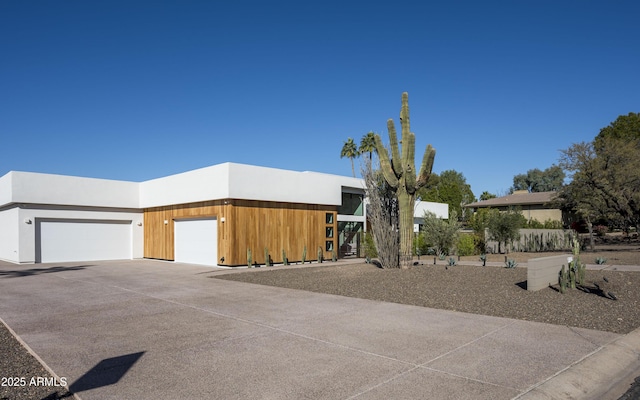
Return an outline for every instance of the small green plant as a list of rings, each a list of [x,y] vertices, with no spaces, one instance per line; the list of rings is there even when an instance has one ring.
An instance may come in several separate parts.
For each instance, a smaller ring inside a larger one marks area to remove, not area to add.
[[[254,268],[252,257],[252,254],[250,249],[248,247],[247,252],[247,264],[248,268]]]
[[[285,250],[283,248],[282,253],[283,265],[289,265],[288,258],[287,258]]]
[[[302,260],[301,258],[302,264],[305,264],[306,260],[307,250],[306,244],[303,249],[302,256]]]
[[[448,266],[456,266],[457,264],[457,262],[454,257],[450,257],[448,260]]]
[[[264,248],[265,266],[267,267],[271,266],[269,257],[268,248],[266,247]]]
[[[508,259],[505,263],[505,268],[515,268],[518,264],[515,260],[511,259]]]
[[[602,257],[598,257],[595,259],[595,263],[598,265],[602,265],[606,264],[607,260],[606,258]]]
[[[458,238],[456,246],[457,250],[457,254],[461,256],[469,256],[474,254],[475,250],[475,245],[474,236],[469,234],[460,234]]]
[[[337,254],[335,250],[333,248],[332,251],[332,261],[335,262],[337,261]]]
[[[322,263],[323,261],[323,251],[321,246],[318,247],[317,256],[317,261],[318,263]]]
[[[378,256],[377,251],[372,233],[366,232],[364,235],[364,252],[365,258],[371,259],[376,257]]]
[[[568,283],[568,275],[564,265],[563,264],[560,272],[559,275],[559,281],[560,291],[563,295],[565,293]]]
[[[573,238],[573,260],[569,266],[569,277],[570,281],[569,283],[571,288],[574,289],[576,288],[576,283],[580,285],[584,284],[585,272],[585,265],[580,262],[579,252],[580,252],[581,245],[578,234],[576,233]]]
[[[482,261],[484,267],[485,266],[486,266],[487,255],[485,254],[481,254],[480,257],[480,261]]]
[[[446,253],[443,251],[439,251],[437,255],[439,260],[445,260],[446,257]]]

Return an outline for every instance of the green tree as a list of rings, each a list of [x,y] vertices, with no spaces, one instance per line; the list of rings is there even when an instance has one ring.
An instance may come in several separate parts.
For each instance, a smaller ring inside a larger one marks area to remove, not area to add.
[[[599,134],[596,136],[594,144],[595,148],[600,148],[600,143],[606,138],[630,140],[635,140],[640,139],[640,114],[631,112],[627,115],[621,115],[607,127],[601,129]]]
[[[512,241],[520,239],[520,228],[527,222],[519,211],[512,209],[507,211],[492,213],[487,226],[490,240],[494,240],[498,242],[498,252],[501,253],[501,244],[505,244],[505,251],[507,251],[507,244]]]
[[[477,250],[481,253],[486,253],[486,231],[488,227],[490,220],[494,214],[499,213],[498,209],[486,208],[479,208],[470,218],[468,222],[468,226],[474,231],[474,235],[476,239],[477,246]]]
[[[462,206],[477,201],[469,184],[467,184],[466,179],[463,174],[454,170],[446,170],[434,179],[434,183],[425,188],[418,193],[419,197],[425,201],[439,202],[449,204],[449,213],[454,213],[466,221],[468,210]]]
[[[361,154],[369,153],[369,161],[372,161],[372,155],[375,150],[376,152],[375,141],[375,134],[371,131],[362,137],[358,151]]]
[[[618,138],[606,135],[590,143],[585,142],[574,144],[562,152],[560,164],[571,174],[571,181],[565,190],[561,191],[561,200],[566,208],[572,209],[590,223],[593,218],[605,218],[627,230],[631,226],[639,227],[640,223],[640,139]]]
[[[353,177],[355,177],[354,159],[359,155],[356,145],[353,139],[349,137],[347,141],[345,142],[341,151],[340,157],[342,158],[346,157],[351,160],[351,164]]]
[[[482,201],[488,200],[494,198],[495,198],[498,196],[487,191],[485,191],[480,195],[479,200]]]
[[[512,192],[516,190],[526,190],[529,192],[538,192],[557,191],[561,189],[563,185],[565,174],[561,166],[553,165],[543,171],[539,169],[531,169],[525,174],[519,174],[514,176],[511,191]]]
[[[450,254],[458,239],[458,232],[460,228],[460,224],[457,220],[455,213],[455,211],[448,220],[440,219],[434,213],[426,212],[423,217],[424,221],[422,227],[422,231],[424,235],[426,242],[433,246],[437,254]]]

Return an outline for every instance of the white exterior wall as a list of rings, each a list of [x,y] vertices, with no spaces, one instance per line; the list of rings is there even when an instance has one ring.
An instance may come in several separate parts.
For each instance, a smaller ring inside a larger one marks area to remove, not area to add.
[[[423,201],[416,201],[414,209],[414,218],[418,218],[422,220],[425,212],[431,212],[435,214],[437,218],[446,219],[449,217],[448,212],[448,204],[444,203],[439,203]]]
[[[140,200],[138,207],[145,208],[177,204],[182,204],[203,201],[229,198],[229,163],[225,163],[156,179],[142,182],[139,184]]]
[[[0,259],[16,263],[19,262],[19,235],[18,231],[19,227],[19,211],[17,208],[5,209],[7,210],[0,211]]]
[[[230,164],[229,191],[231,198],[254,200],[263,200],[283,202],[331,205],[337,205],[341,203],[341,190],[340,183],[336,182],[335,176],[306,172],[300,172],[237,164]]]
[[[439,218],[444,219],[448,219],[449,215],[448,208],[448,204],[444,203],[439,203],[423,201],[416,201],[414,208],[414,232],[419,232],[419,225],[424,224],[424,216],[425,212],[431,212],[435,214]]]
[[[225,163],[140,183],[140,208],[145,208],[202,201],[226,199],[238,199],[328,205],[341,205],[342,186],[360,189],[364,188],[364,181],[360,179],[312,172],[301,172],[233,163]]]
[[[139,208],[139,184],[134,182],[45,174],[13,171],[4,176],[9,176],[11,180],[11,186],[9,203],[22,203],[102,207]]]
[[[0,178],[0,206],[10,204],[12,201],[12,177],[14,173],[10,172]]]

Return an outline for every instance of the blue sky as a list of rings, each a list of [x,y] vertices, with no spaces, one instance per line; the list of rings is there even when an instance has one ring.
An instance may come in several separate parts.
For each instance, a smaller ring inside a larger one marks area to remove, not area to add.
[[[338,156],[347,137],[359,139],[370,130],[380,133],[387,142],[386,119],[398,120],[402,91],[409,91],[412,131],[416,132],[417,164],[429,142],[437,149],[434,172],[452,169],[463,173],[477,197],[484,191],[503,194],[511,186],[513,176],[533,168],[545,169],[558,160],[559,150],[581,141],[588,141],[620,115],[640,111],[640,2],[633,0],[609,1],[408,1],[402,2],[340,1],[92,1],[0,1],[0,137],[2,141],[0,176],[11,170],[28,171],[141,181],[228,161],[280,168],[351,175],[350,161]]]

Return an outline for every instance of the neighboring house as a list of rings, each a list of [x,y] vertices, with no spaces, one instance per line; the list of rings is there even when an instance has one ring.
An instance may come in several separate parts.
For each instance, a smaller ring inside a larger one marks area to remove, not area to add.
[[[424,216],[426,212],[430,212],[434,214],[438,218],[444,219],[448,219],[449,212],[447,203],[439,203],[416,200],[414,208],[414,232],[419,232],[420,225],[424,225]]]
[[[282,250],[290,261],[300,261],[305,247],[307,260],[316,259],[319,247],[326,259],[348,240],[351,233],[363,231],[365,226],[364,180],[321,173],[292,171],[231,163],[225,163],[183,173],[141,182],[132,182],[13,171],[0,178],[0,259],[16,263],[64,262],[118,259],[149,258],[206,265],[237,266],[247,264],[247,249],[251,250],[254,263],[265,264],[265,250],[273,263],[283,262]]]
[[[464,207],[473,209],[488,208],[496,209],[503,211],[513,208],[519,209],[527,221],[536,220],[542,223],[548,220],[563,222],[563,215],[562,211],[552,204],[557,192],[538,192],[530,193],[525,190],[521,190],[509,195],[472,203],[465,205]]]

